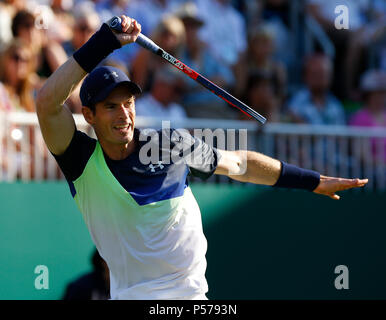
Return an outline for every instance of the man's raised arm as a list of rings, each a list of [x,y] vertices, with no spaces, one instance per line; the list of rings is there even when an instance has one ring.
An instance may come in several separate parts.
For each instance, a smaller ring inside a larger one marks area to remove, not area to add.
[[[39,92],[37,98],[37,113],[41,130],[46,144],[49,150],[53,153],[59,155],[65,151],[71,140],[75,130],[75,123],[71,111],[64,104],[65,101],[83,78],[87,74],[71,56],[67,61],[50,76]]]
[[[141,26],[135,20],[122,15],[122,33],[117,34],[110,29],[107,24],[103,24],[101,28],[71,57],[49,77],[39,92],[36,100],[38,118],[42,133],[47,146],[52,153],[59,155],[63,153],[70,143],[75,131],[75,123],[71,111],[63,104],[87,73],[91,72],[98,64],[114,50],[119,48],[123,45],[134,42],[138,36],[141,30]]]
[[[315,171],[303,169],[269,157],[259,153],[251,151],[232,151],[218,150],[221,156],[215,174],[225,175],[235,180],[257,184],[268,185],[276,187],[293,188],[308,190],[318,194],[326,195],[335,200],[340,199],[336,192],[356,187],[363,187],[368,181],[368,179],[348,179],[324,176]]]

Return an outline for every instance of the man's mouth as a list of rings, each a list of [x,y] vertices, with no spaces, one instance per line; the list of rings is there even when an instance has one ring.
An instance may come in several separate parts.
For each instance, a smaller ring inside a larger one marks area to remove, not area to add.
[[[116,130],[123,134],[128,132],[130,128],[131,124],[124,124],[120,125],[117,125],[113,127]]]

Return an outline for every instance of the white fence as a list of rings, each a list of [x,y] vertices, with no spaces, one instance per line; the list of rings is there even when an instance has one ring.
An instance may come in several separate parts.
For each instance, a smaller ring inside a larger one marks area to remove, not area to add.
[[[232,135],[237,147],[238,135],[242,132],[247,133],[248,149],[257,151],[302,167],[316,170],[326,175],[346,177],[366,177],[370,179],[366,189],[386,190],[386,129],[334,126],[317,126],[290,124],[268,124],[261,126],[252,121],[211,120],[199,119],[188,119],[170,123],[171,127],[192,129],[197,128],[207,128],[212,130],[223,131],[228,141]],[[23,113],[0,113],[0,181],[9,181],[52,180],[63,179],[63,175],[58,168],[56,162],[45,146],[40,131],[36,115]],[[160,122],[155,119],[137,117],[136,127],[160,127]],[[94,136],[92,128],[88,126],[81,115],[75,115],[77,128]],[[208,181],[230,183],[230,179],[224,177],[214,176]]]

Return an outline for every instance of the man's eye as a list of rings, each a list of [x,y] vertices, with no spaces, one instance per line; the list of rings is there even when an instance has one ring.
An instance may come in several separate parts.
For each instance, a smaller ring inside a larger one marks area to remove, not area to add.
[[[112,109],[116,106],[112,105],[107,105],[106,108],[108,109]]]

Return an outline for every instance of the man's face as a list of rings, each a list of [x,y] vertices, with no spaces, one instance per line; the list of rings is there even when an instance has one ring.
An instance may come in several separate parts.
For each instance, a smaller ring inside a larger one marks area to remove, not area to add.
[[[96,134],[100,142],[104,142],[105,144],[116,145],[124,145],[129,143],[133,140],[135,119],[135,99],[126,86],[122,85],[115,88],[105,100],[96,104],[95,107],[95,112],[85,116],[87,121],[93,126]]]

